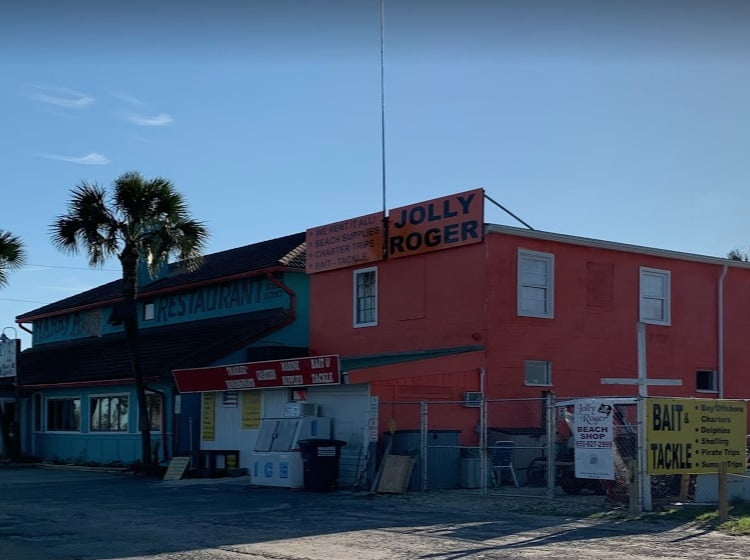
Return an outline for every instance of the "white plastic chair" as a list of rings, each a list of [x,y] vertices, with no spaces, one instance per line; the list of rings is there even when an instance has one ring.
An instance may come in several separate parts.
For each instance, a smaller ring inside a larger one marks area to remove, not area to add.
[[[512,441],[496,441],[494,445],[492,460],[492,472],[496,487],[502,486],[502,473],[504,469],[510,471],[515,487],[520,487],[513,466],[513,450],[516,443]]]

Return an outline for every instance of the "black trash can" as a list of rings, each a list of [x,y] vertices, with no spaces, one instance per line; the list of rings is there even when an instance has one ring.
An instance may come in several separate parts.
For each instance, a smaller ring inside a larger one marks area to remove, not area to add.
[[[303,482],[305,490],[314,491],[330,491],[335,489],[339,471],[339,463],[341,451],[341,447],[345,446],[346,442],[333,439],[312,438],[298,441],[303,462]]]

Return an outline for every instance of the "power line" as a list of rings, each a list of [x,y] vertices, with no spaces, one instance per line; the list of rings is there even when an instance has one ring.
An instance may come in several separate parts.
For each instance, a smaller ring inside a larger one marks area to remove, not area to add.
[[[43,302],[31,300],[12,299],[8,298],[0,298],[0,301],[6,301],[24,303],[31,303],[47,305],[49,302]]]
[[[60,269],[79,270],[96,271],[109,272],[121,272],[120,270],[116,269],[93,268],[89,267],[73,267],[67,266],[45,265],[33,264],[29,264],[24,267],[25,268],[33,267],[44,268]]]

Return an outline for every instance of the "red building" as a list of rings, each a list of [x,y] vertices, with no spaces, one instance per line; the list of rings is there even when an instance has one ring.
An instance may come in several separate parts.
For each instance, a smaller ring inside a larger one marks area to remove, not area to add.
[[[486,399],[538,399],[551,390],[558,397],[637,396],[635,384],[604,384],[603,378],[636,378],[638,369],[637,323],[646,323],[646,355],[649,378],[680,380],[682,385],[649,386],[649,396],[748,398],[745,380],[749,358],[746,350],[747,318],[750,314],[750,263],[483,223],[483,191],[475,190],[390,211],[388,220],[377,214],[307,231],[307,269],[311,274],[310,345],[312,354],[340,354],[350,383],[366,383],[381,402],[378,431],[419,427],[416,409],[398,403],[445,402],[445,408],[430,407],[429,427],[461,429],[463,442],[473,440],[477,424],[476,411],[466,406],[467,393],[483,392]],[[540,412],[499,405],[490,409],[489,426],[539,426]]]

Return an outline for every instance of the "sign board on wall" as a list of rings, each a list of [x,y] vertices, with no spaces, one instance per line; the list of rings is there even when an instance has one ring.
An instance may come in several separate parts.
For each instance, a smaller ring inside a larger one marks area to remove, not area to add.
[[[202,395],[202,411],[201,434],[201,439],[204,441],[214,441],[215,437],[215,417],[216,397],[215,393],[206,393]]]
[[[614,480],[614,464],[613,443],[614,439],[613,426],[613,406],[609,401],[598,399],[586,399],[575,403],[573,430],[575,450],[575,474],[576,478]]]
[[[0,377],[12,377],[16,376],[16,363],[17,347],[18,343],[17,339],[13,339],[9,338],[3,334],[0,337]]]
[[[242,429],[256,429],[260,426],[261,420],[261,397],[260,393],[251,391],[241,391],[241,398],[242,408],[241,425]]]
[[[383,211],[307,230],[306,235],[307,254],[306,259],[306,273],[314,273],[349,266],[362,265],[382,259],[384,237],[383,224],[384,216]]]
[[[647,468],[649,474],[673,474],[714,473],[718,471],[720,462],[727,462],[727,473],[744,473],[746,466],[746,446],[745,442],[746,420],[746,404],[741,401],[710,399],[673,399],[647,398],[646,402],[647,440]]]
[[[388,224],[388,258],[396,258],[475,243],[482,241],[484,222],[483,214],[484,204],[484,189],[473,190],[390,210]]]
[[[307,257],[306,270],[308,274],[345,267],[361,265],[387,258],[398,258],[480,242],[483,238],[484,228],[484,189],[476,189],[398,208],[390,209],[386,222],[387,232],[383,231],[384,213],[380,212],[306,230]],[[388,243],[385,252],[383,243],[387,237]]]
[[[326,355],[282,360],[243,363],[211,367],[173,370],[174,379],[180,393],[288,387],[297,387],[341,384],[341,379],[338,355]]]

